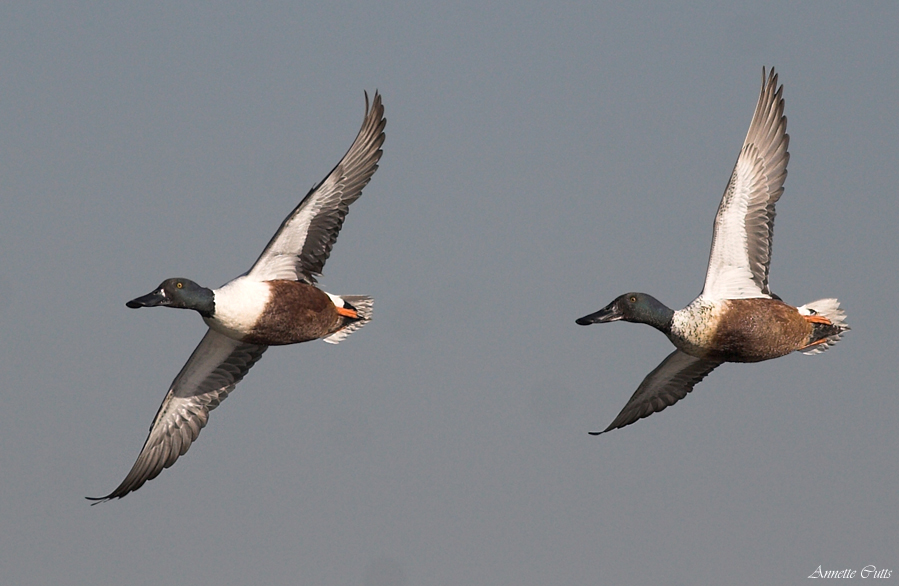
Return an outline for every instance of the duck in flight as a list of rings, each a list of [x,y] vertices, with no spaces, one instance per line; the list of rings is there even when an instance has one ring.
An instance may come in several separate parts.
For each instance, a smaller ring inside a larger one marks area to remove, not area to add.
[[[207,422],[210,411],[223,401],[269,346],[292,344],[318,339],[336,344],[371,320],[372,299],[366,296],[333,295],[315,286],[349,209],[378,168],[386,121],[380,95],[376,92],[369,110],[367,93],[364,121],[355,141],[335,168],[289,214],[250,270],[217,289],[205,288],[186,278],[165,279],[153,292],[126,303],[129,308],[160,306],[196,310],[210,328],[173,382],[151,426],[148,437],[134,465],[122,483],[110,494],[88,500],[104,502],[135,491],[185,454]]]
[[[763,68],[761,93],[744,143],[718,209],[714,224],[712,245],[704,287],[700,295],[684,309],[674,311],[648,294],[633,292],[622,295],[600,310],[575,321],[580,325],[625,321],[648,324],[664,333],[677,349],[646,377],[614,421],[603,432],[590,432],[595,435],[624,427],[676,403],[716,367],[725,362],[756,362],[780,357],[795,351],[811,354],[822,352],[837,342],[848,327],[838,299],[823,299],[798,307],[789,306],[769,290],[768,277],[776,203],[782,194],[789,159],[782,85],[778,87],[778,78],[773,69],[767,77]]]

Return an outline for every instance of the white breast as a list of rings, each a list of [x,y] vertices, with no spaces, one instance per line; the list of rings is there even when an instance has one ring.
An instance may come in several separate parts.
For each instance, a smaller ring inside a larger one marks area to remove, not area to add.
[[[240,339],[253,329],[266,307],[271,297],[269,286],[266,282],[251,280],[245,277],[238,277],[218,289],[214,290],[215,300],[215,310],[213,318],[203,318],[210,327],[234,339]]]

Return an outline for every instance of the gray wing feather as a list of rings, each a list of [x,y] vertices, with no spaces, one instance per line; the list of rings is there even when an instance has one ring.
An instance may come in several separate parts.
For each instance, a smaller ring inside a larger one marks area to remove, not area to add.
[[[91,500],[102,502],[123,497],[159,475],[162,470],[173,465],[180,456],[186,453],[208,421],[209,412],[223,401],[261,356],[268,347],[238,342],[213,330],[209,330],[173,382],[151,426],[149,435],[134,465],[122,483],[111,493],[103,497],[87,497]]]
[[[751,124],[728,185],[720,203],[716,217],[708,268],[703,294],[707,299],[722,299],[771,297],[768,281],[776,203],[782,194],[787,173],[789,136],[786,132],[787,119],[784,114],[783,86],[778,87],[778,77],[772,69],[766,80],[764,70],[762,88]]]
[[[262,281],[277,279],[301,280],[313,284],[320,275],[348,212],[349,205],[357,199],[377,169],[382,150],[386,120],[380,94],[375,92],[370,111],[366,93],[366,116],[357,137],[343,158],[320,184],[313,188],[285,220],[247,274],[251,278]]]
[[[629,425],[662,410],[684,398],[693,388],[699,382],[722,362],[702,359],[691,356],[679,350],[675,350],[655,369],[645,378],[623,409],[607,429],[601,432],[590,432],[596,435]]]

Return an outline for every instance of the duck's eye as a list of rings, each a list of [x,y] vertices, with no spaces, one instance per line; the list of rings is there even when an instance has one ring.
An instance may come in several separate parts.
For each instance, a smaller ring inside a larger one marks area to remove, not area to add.
[[[631,296],[630,295],[629,300],[632,303],[636,303],[637,301],[637,297],[635,296]]]
[[[177,282],[179,283],[176,283],[176,288],[181,289],[183,288],[183,284],[181,282]]]

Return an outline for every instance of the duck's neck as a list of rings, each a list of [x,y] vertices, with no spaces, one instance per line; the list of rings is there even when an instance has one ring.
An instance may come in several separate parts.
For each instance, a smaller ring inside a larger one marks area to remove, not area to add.
[[[203,318],[212,318],[215,312],[215,307],[214,296],[211,290],[207,289],[208,295],[204,294],[201,301],[194,308]]]
[[[659,316],[658,319],[655,318],[651,321],[644,322],[651,326],[668,335],[671,331],[673,321],[674,311],[669,309],[667,313],[663,316]]]
[[[213,290],[202,287],[185,295],[184,294],[185,302],[184,308],[195,310],[204,318],[211,318],[215,312],[215,298]]]
[[[670,334],[675,312],[665,305],[654,298],[647,295],[648,299],[646,311],[641,312],[640,318],[640,322],[651,326],[666,334]]]

